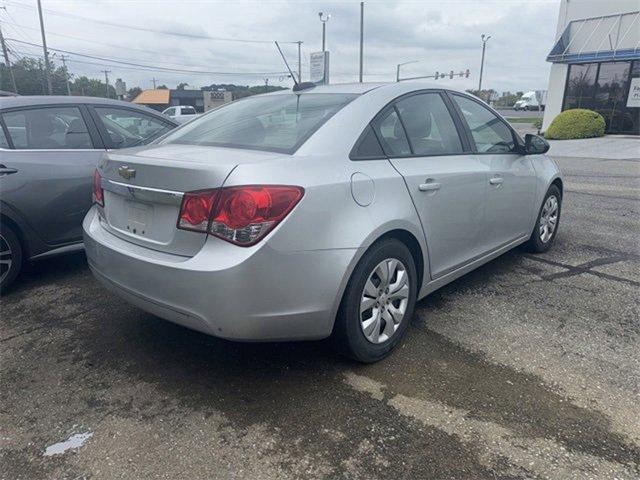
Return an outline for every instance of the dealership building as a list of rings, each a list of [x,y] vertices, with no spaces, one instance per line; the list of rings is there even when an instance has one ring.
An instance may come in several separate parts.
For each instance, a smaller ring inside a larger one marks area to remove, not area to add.
[[[556,115],[565,110],[576,108],[584,108],[598,111],[605,119],[607,133],[640,135],[640,2],[636,0],[610,0],[604,1],[582,0],[561,0],[555,43],[546,60],[552,63],[549,81],[547,101],[542,130],[546,129]]]

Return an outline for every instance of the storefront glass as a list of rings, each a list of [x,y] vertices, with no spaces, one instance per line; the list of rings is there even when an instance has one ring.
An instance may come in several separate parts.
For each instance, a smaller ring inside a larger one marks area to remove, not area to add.
[[[621,62],[610,62],[570,65],[568,75],[563,106],[563,110],[575,108],[585,108],[594,110],[600,113],[605,119],[607,133],[625,133],[640,134],[640,108],[636,107],[633,102],[629,102],[629,93],[633,78],[640,78],[640,61],[625,61]]]

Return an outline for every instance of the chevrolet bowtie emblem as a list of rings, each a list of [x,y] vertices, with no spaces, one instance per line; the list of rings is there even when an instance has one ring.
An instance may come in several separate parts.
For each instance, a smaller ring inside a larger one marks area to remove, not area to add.
[[[118,167],[118,171],[119,175],[125,179],[129,180],[135,177],[136,173],[136,170],[125,165]]]

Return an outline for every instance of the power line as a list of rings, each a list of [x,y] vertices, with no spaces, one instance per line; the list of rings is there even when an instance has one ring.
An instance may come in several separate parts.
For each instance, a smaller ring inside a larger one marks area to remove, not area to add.
[[[42,9],[49,14],[78,20],[87,21],[117,28],[124,28],[130,30],[135,30],[153,33],[180,37],[187,38],[230,42],[260,44],[273,44],[273,40],[242,39],[222,37],[216,37],[205,34],[186,33],[167,30],[159,30],[112,22],[77,15],[48,9]],[[32,6],[10,1],[7,4],[17,7],[33,10]],[[282,44],[296,44],[296,41],[283,41]]]
[[[231,72],[209,71],[196,70],[162,67],[158,67],[151,65],[137,63],[99,56],[84,54],[77,52],[54,48],[47,48],[50,50],[76,56],[107,62],[114,64],[143,68],[151,71],[200,74],[221,75],[239,75],[243,74],[260,75],[276,75],[287,74],[283,71],[259,72]],[[31,42],[27,42],[11,38],[7,38],[6,40],[34,47],[41,47],[43,46]]]
[[[131,48],[131,47],[100,42],[62,34],[56,34],[48,30],[47,31],[47,36],[54,35],[97,44],[103,46],[111,46],[115,48],[139,51],[145,53],[158,54],[158,51]],[[194,67],[199,67],[202,65],[186,65],[169,62],[155,62],[156,65],[159,64],[167,65],[172,68],[177,67],[187,68]],[[114,60],[123,61],[143,62],[149,59],[144,59],[125,57],[127,58],[119,57],[110,57]],[[172,57],[184,59],[184,56],[173,55],[165,54],[163,51],[162,56],[165,57]],[[3,22],[4,25],[12,26],[14,24]],[[26,44],[32,43],[31,41],[27,41]],[[29,26],[24,28],[30,28]],[[50,50],[54,50],[51,47]],[[207,67],[203,66],[201,67],[205,68]]]

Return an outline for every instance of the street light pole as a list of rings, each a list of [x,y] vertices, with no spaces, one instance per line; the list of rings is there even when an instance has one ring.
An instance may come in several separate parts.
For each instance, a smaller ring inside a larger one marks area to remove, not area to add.
[[[362,83],[363,81],[363,52],[364,30],[364,3],[362,0],[360,3],[360,40],[359,63],[359,82]]]
[[[319,18],[322,23],[322,51],[325,52],[326,50],[326,24],[329,20],[331,17],[331,15],[324,15],[324,13],[323,12],[319,12]]]
[[[483,73],[483,69],[485,57],[486,44],[491,37],[492,36],[487,36],[484,34],[482,34],[481,37],[483,43],[482,52],[481,66],[479,79],[478,94],[481,95],[482,85]]]

